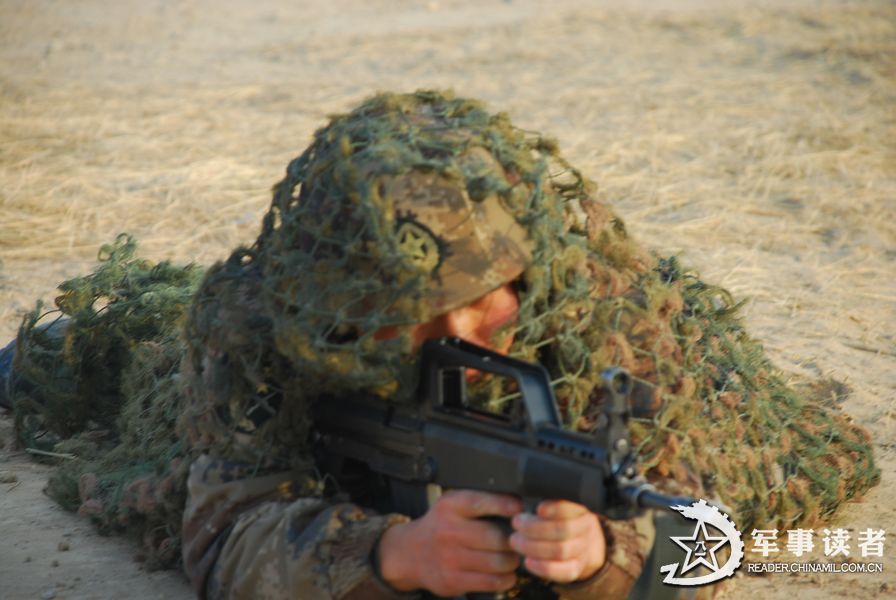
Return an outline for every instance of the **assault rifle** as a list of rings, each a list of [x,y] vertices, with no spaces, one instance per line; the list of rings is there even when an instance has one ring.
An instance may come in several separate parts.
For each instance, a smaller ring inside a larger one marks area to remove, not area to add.
[[[623,368],[606,369],[602,374],[603,409],[593,436],[564,430],[547,371],[540,365],[516,360],[453,337],[426,341],[422,347],[420,385],[415,404],[395,405],[373,396],[322,397],[312,412],[320,465],[342,483],[343,475],[358,467],[378,475],[388,484],[385,492],[391,496],[388,509],[416,518],[425,513],[441,488],[468,489],[510,494],[520,497],[530,512],[541,499],[563,499],[575,502],[612,519],[629,519],[645,508],[670,509],[674,505],[690,505],[695,499],[661,495],[635,473],[636,455],[630,441],[628,426],[633,380]],[[469,405],[466,390],[468,368],[515,380],[521,399],[509,414],[492,413]]]

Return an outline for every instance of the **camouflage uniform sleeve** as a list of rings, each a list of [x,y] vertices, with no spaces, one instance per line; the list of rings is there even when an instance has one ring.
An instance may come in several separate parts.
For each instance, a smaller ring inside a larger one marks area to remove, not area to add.
[[[558,594],[561,600],[591,600],[599,598],[603,600],[625,600],[638,577],[653,546],[655,535],[652,512],[647,511],[642,515],[632,520],[620,521],[601,520],[607,543],[607,559],[603,567],[588,579],[573,583],[553,586],[554,591]]]
[[[246,478],[247,468],[238,464],[201,455],[192,465],[188,480],[188,501],[183,521],[184,567],[199,597],[211,600],[239,598],[277,599],[288,598],[350,600],[384,600],[412,598],[417,595],[397,592],[384,583],[374,571],[371,555],[374,546],[385,529],[393,524],[408,521],[403,515],[378,515],[348,503],[337,503],[314,497],[296,498],[294,473],[280,473]]]

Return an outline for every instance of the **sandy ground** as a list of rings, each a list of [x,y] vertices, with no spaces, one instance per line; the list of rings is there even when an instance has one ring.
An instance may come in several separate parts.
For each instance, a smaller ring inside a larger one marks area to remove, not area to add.
[[[858,530],[887,528],[883,574],[739,576],[728,597],[872,598],[896,595],[896,223],[896,12],[891,2],[729,1],[594,2],[349,0],[329,3],[279,0],[98,1],[0,0],[0,340],[13,336],[22,314],[40,298],[51,301],[56,283],[91,269],[98,246],[126,230],[139,238],[145,256],[210,264],[238,243],[253,240],[271,186],[329,113],[348,109],[373,91],[447,86],[509,112],[519,125],[555,135],[570,161],[595,180],[638,238],[663,253],[677,253],[711,280],[747,299],[746,324],[789,378],[830,378],[849,390],[842,407],[873,433],[883,483],[826,525]],[[86,522],[60,510],[40,492],[49,471],[11,448],[10,419],[0,417],[0,469],[10,481],[0,484],[0,598],[189,598],[188,588],[178,573],[146,573],[127,540],[100,538]]]

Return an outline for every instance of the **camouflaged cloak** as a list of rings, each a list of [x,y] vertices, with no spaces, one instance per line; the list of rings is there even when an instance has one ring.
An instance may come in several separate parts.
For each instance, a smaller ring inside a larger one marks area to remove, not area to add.
[[[499,202],[524,231],[530,260],[514,283],[521,304],[510,355],[543,364],[550,373],[567,428],[592,432],[598,420],[600,371],[618,365],[655,386],[644,416],[633,427],[645,474],[665,492],[721,499],[733,507],[740,528],[812,522],[876,480],[866,434],[832,411],[822,410],[788,390],[736,319],[736,306],[726,291],[706,284],[671,260],[654,257],[630,240],[621,220],[595,196],[595,187],[561,159],[550,140],[513,128],[505,114],[490,115],[477,103],[432,91],[408,95],[380,94],[318,131],[311,146],[287,168],[256,242],[210,269],[193,302],[186,330],[187,353],[183,366],[189,404],[181,423],[197,458],[190,471],[183,535],[185,569],[203,597],[402,598],[377,578],[370,553],[385,528],[407,517],[375,514],[333,490],[310,456],[309,406],[323,395],[367,391],[393,402],[410,402],[416,381],[416,361],[407,330],[448,308],[431,298],[453,292],[440,268],[443,260],[465,256],[437,227],[397,208],[403,198],[394,181],[417,182],[415,201],[426,202],[426,189],[454,187],[472,203]],[[518,597],[623,598],[638,575],[654,538],[647,517],[641,520],[603,523],[609,539],[607,566],[587,582],[551,588],[531,581]],[[408,217],[429,231],[435,256],[415,257],[399,233]],[[506,391],[496,382],[482,392],[489,410],[502,410]],[[400,331],[393,340],[374,339],[383,326]]]

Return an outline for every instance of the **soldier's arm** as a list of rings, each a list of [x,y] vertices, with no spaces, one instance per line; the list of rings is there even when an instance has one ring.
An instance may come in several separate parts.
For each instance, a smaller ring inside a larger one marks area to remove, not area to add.
[[[597,598],[620,600],[627,598],[645,563],[654,541],[652,517],[646,514],[630,521],[611,521],[603,519],[580,504],[562,500],[542,501],[533,514],[519,514],[513,520],[514,533],[510,539],[511,546],[524,556],[527,571],[546,580],[558,582],[553,587],[560,597],[567,600]]]
[[[376,578],[370,552],[387,526],[408,520],[400,515],[376,515],[350,504],[314,496],[308,488],[312,473],[287,471],[293,447],[282,447],[305,436],[299,428],[292,432],[290,417],[270,408],[296,405],[295,397],[273,398],[246,372],[237,357],[257,352],[258,339],[266,340],[263,347],[274,347],[263,319],[250,326],[244,316],[262,314],[259,298],[261,274],[252,264],[237,278],[219,277],[226,267],[220,264],[209,271],[209,279],[197,296],[187,329],[188,349],[181,369],[187,401],[180,423],[186,443],[199,455],[191,465],[182,531],[184,569],[200,599],[218,600],[231,598],[380,599],[405,598]],[[278,435],[249,430],[266,426],[268,418]],[[245,417],[258,414],[262,416],[247,424]],[[252,407],[266,407],[266,411],[252,411]],[[275,361],[273,354],[264,360]]]
[[[649,518],[626,526],[611,525],[620,544],[610,551],[608,561],[603,531],[597,517],[583,506],[564,501],[543,502],[535,515],[522,515],[522,505],[514,497],[482,492],[454,490],[443,495],[423,517],[410,523],[391,528],[383,535],[379,550],[383,579],[398,589],[424,588],[443,596],[454,596],[471,591],[496,591],[509,589],[516,580],[514,572],[523,554],[528,571],[547,580],[573,582],[555,585],[555,591],[563,598],[570,600],[588,599],[625,600],[638,574],[653,540]],[[513,523],[516,531],[509,541],[495,525],[481,521],[481,516],[514,516]],[[407,556],[413,556],[418,560],[408,561]]]
[[[288,597],[372,600],[417,597],[414,593],[401,593],[384,582],[371,560],[374,547],[389,527],[409,521],[402,515],[377,515],[348,503],[335,503],[312,497],[297,497],[297,484],[305,475],[287,472],[252,477],[250,467],[233,461],[215,460],[205,455],[194,461],[188,481],[189,496],[183,527],[185,569],[200,597],[210,599]],[[624,599],[637,575],[651,541],[650,532],[623,522],[603,524],[612,541],[607,562],[596,574],[584,581],[554,587],[562,599],[571,600],[594,598]]]
[[[600,520],[606,539],[607,555],[603,566],[593,575],[586,580],[565,584],[554,584],[554,589],[562,600],[592,600],[596,598],[618,600],[627,598],[641,572],[654,543],[654,527],[650,511],[634,519],[621,521]]]
[[[285,472],[253,477],[248,466],[203,455],[193,463],[188,480],[189,497],[184,517],[183,537],[185,570],[200,598],[211,600],[234,598],[321,598],[341,600],[386,600],[415,597],[395,591],[380,580],[373,567],[372,550],[385,529],[408,518],[398,515],[377,515],[348,503],[337,503],[314,497],[297,497],[296,481],[301,481],[302,474]]]
[[[469,490],[451,490],[440,496],[423,516],[408,523],[392,527],[384,534],[379,547],[379,560],[383,579],[397,589],[411,590],[424,589],[443,597],[453,597],[473,591],[494,592],[510,589],[516,582],[515,572],[520,563],[520,556],[509,546],[507,537],[498,525],[485,521],[482,517],[511,517],[522,511],[522,502],[512,496]]]

